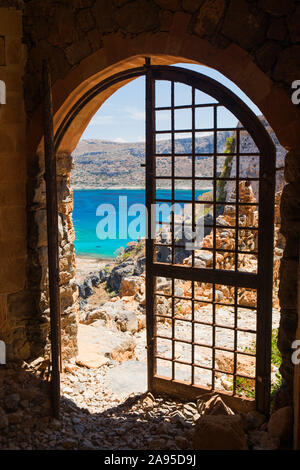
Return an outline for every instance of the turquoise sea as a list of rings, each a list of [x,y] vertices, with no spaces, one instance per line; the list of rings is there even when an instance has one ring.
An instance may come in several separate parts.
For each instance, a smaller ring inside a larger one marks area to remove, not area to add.
[[[120,247],[125,247],[128,242],[133,240],[127,236],[123,238],[119,238],[119,216],[120,211],[126,211],[126,207],[119,207],[119,196],[127,196],[127,209],[133,204],[145,204],[145,191],[142,189],[100,189],[98,190],[74,190],[74,203],[73,220],[75,231],[75,249],[77,255],[92,257],[107,258],[113,258]],[[112,204],[115,209],[116,217],[117,239],[98,239],[96,231],[99,221],[104,218],[96,214],[96,210],[100,204]],[[177,199],[189,200],[190,195],[190,191],[186,190],[179,190],[174,194]],[[163,199],[168,199],[171,191],[163,189],[157,191],[157,197]],[[138,228],[140,238],[145,236],[145,226],[143,222]],[[127,216],[127,227],[136,216]],[[206,191],[196,191],[196,197],[197,197]]]

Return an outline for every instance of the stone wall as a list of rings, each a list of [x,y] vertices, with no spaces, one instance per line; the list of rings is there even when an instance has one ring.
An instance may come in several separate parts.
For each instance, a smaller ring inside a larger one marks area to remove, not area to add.
[[[42,173],[36,155],[42,136],[41,104],[42,100],[41,73],[42,59],[49,59],[52,74],[55,121],[56,128],[76,100],[99,79],[100,73],[107,77],[124,67],[135,66],[134,57],[140,57],[140,64],[147,53],[156,63],[171,62],[177,59],[201,62],[219,70],[241,87],[260,108],[274,130],[281,144],[289,150],[287,173],[288,185],[284,188],[281,208],[282,230],[287,240],[281,271],[280,299],[282,312],[279,344],[285,361],[281,370],[289,390],[292,385],[293,368],[290,359],[290,344],[296,333],[297,317],[296,303],[297,291],[296,281],[299,258],[299,196],[297,189],[299,172],[290,168],[299,169],[300,153],[300,110],[290,102],[291,82],[300,78],[300,41],[299,30],[300,0],[139,0],[29,0],[24,3],[23,24],[22,30],[21,1],[7,0],[0,4],[13,8],[1,8],[0,21],[1,52],[0,65],[1,79],[6,80],[8,104],[0,108],[0,304],[1,334],[7,343],[9,355],[26,358],[41,351],[47,335],[48,322],[47,318],[48,300],[44,293],[46,282],[45,212]],[[67,182],[61,184],[63,202],[60,206],[61,245],[63,322],[67,336],[76,332],[76,308],[72,307],[76,296],[71,265],[73,256],[72,245],[66,229],[70,222],[70,207],[68,177],[65,173],[58,176]],[[77,124],[71,128],[76,138],[65,145],[70,154],[76,142],[97,107],[95,103],[79,114]],[[26,211],[25,185],[26,181],[25,150],[27,148],[28,188],[28,210]],[[27,133],[23,99],[23,84],[28,122]],[[25,53],[22,37],[27,47],[27,62],[24,73]],[[68,352],[76,348],[74,343]]]
[[[49,305],[48,282],[48,259],[46,205],[46,193],[44,175],[44,165],[43,154],[37,158],[35,173],[31,178],[28,186],[29,190],[28,199],[29,218],[30,220],[28,238],[28,280],[31,297],[35,299],[35,314],[31,321],[31,338],[34,355],[43,354],[43,349],[49,350],[48,334],[49,330]],[[70,184],[70,173],[72,166],[72,156],[60,153],[57,157],[57,175],[59,220],[58,224],[59,232],[60,291],[61,295],[62,352],[65,359],[74,356],[77,351],[77,318],[78,314],[77,299],[77,287],[75,277],[74,233],[72,221],[73,199]]]
[[[30,302],[25,301],[24,289],[26,282],[25,268],[26,262],[26,160],[24,152],[26,145],[25,131],[26,127],[26,118],[24,104],[22,79],[26,60],[26,50],[22,42],[22,12],[16,8],[0,8],[0,79],[6,83],[6,104],[0,104],[0,339],[6,342],[8,356],[24,357],[28,356],[29,348],[27,337],[27,321],[33,311],[30,307]]]
[[[79,74],[82,83],[94,69],[95,74],[105,67],[109,67],[119,59],[124,60],[128,54],[133,57],[137,55],[153,54],[156,61],[158,56],[175,57],[202,62],[219,70],[236,82],[261,109],[275,131],[282,145],[289,145],[289,140],[296,139],[297,121],[300,113],[291,103],[287,113],[285,99],[291,95],[291,82],[299,78],[300,73],[299,54],[300,48],[297,27],[300,14],[299,0],[250,0],[94,0],[50,1],[30,0],[25,3],[24,18],[24,34],[29,53],[24,82],[26,89],[26,110],[31,117],[41,102],[42,95],[41,82],[41,67],[43,58],[49,59],[54,84],[71,74],[68,85],[73,87],[77,84],[76,67],[85,62],[85,75]],[[65,90],[60,87],[55,105],[61,106]],[[272,108],[277,109],[276,116],[272,112]],[[93,64],[86,61],[90,56]]]
[[[300,0],[251,0],[114,0],[110,1],[100,0],[44,1],[30,0],[25,3],[24,18],[24,35],[28,50],[28,58],[24,80],[27,116],[38,126],[40,104],[42,99],[41,80],[41,65],[44,58],[49,58],[53,82],[55,121],[56,127],[76,100],[97,81],[101,71],[107,69],[107,76],[119,70],[116,64],[135,56],[149,54],[156,64],[166,56],[169,62],[175,57],[202,62],[222,72],[239,85],[260,108],[274,130],[281,144],[289,150],[300,145],[299,129],[300,115],[299,109],[290,102],[291,82],[300,77],[300,40],[298,28],[300,13]],[[297,314],[291,297],[286,296],[286,288],[295,282],[298,254],[294,244],[295,228],[289,225],[289,205],[294,199],[293,186],[288,185],[283,194],[282,217],[283,234],[290,227],[281,270],[281,285],[280,293],[283,315],[281,324],[280,345],[284,358],[283,375],[289,388],[291,384],[293,371],[290,363],[288,343],[295,337],[296,320]],[[79,114],[70,131],[72,138],[66,137],[63,148],[71,153],[85,126],[96,109],[95,104]],[[35,128],[32,140],[38,145],[42,136]],[[132,59],[129,66],[135,66]],[[295,286],[294,297],[297,291]]]
[[[296,332],[298,324],[298,285],[299,247],[300,221],[300,195],[299,191],[300,179],[300,151],[291,151],[287,153],[285,169],[285,179],[288,183],[283,189],[281,200],[281,232],[284,236],[286,240],[286,244],[281,264],[280,273],[279,297],[281,310],[281,317],[279,333],[279,341],[278,345],[282,355],[283,363],[280,370],[286,384],[286,388],[283,399],[285,401],[288,395],[290,402],[292,399],[293,377],[294,367],[291,361],[291,357],[293,351],[291,347],[293,341],[296,337]]]

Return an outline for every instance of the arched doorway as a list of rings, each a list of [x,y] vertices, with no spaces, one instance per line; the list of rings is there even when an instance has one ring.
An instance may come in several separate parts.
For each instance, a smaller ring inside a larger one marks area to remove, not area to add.
[[[161,202],[185,204],[191,207],[190,225],[194,232],[199,218],[197,209],[205,204],[195,196],[197,184],[208,180],[212,186],[209,203],[210,217],[202,213],[204,227],[211,236],[211,245],[203,247],[201,243],[186,253],[185,262],[175,255],[184,249],[175,236],[176,219],[173,215],[169,224],[169,235],[167,243],[162,243],[169,253],[167,261],[161,261],[157,254],[161,243],[147,235],[147,279],[146,284],[148,348],[148,390],[155,392],[166,392],[174,395],[195,396],[217,388],[215,383],[217,375],[226,374],[232,377],[232,391],[222,391],[225,400],[235,408],[240,406],[237,388],[239,379],[255,381],[255,399],[257,410],[268,412],[270,388],[270,353],[271,335],[273,224],[275,157],[274,147],[268,134],[258,119],[238,97],[215,81],[203,75],[175,67],[161,66],[151,66],[147,61],[146,66],[117,74],[98,84],[90,90],[74,105],[61,124],[54,137],[54,144],[57,150],[64,135],[80,111],[97,95],[110,87],[146,74],[146,188],[149,229],[155,217],[154,205]],[[224,130],[218,122],[219,109],[226,109],[238,118],[240,125],[234,129],[228,129],[236,134],[234,145],[226,155],[218,146],[218,132]],[[189,198],[182,201],[176,199],[176,160],[187,156],[191,165],[191,174],[186,178],[191,188]],[[170,335],[166,337],[157,334],[157,296],[169,299]],[[177,338],[176,333],[176,321],[183,321],[177,316],[176,303],[178,298],[190,304],[190,316],[185,320],[189,327],[189,338]],[[155,104],[155,86],[157,81],[164,81],[170,85],[170,105],[157,108]],[[217,309],[225,304],[219,294],[225,289],[230,291],[231,324],[224,325],[217,320]],[[244,176],[240,170],[240,162],[250,156],[258,159],[259,177],[252,180]],[[210,131],[214,136],[214,147],[212,153],[204,154],[197,147],[197,134]],[[256,315],[255,327],[247,331],[239,325],[239,311],[248,310]],[[235,166],[235,177],[218,174],[218,159],[231,157],[231,164]],[[189,88],[191,101],[177,106],[175,87],[177,82]],[[253,375],[243,375],[239,370],[240,356],[251,356],[255,362]],[[170,182],[169,196],[163,201],[158,200],[155,193],[157,182],[162,178]],[[255,350],[249,351],[240,348],[238,336],[242,333],[254,334]],[[249,154],[240,152],[240,142],[244,132],[252,138],[257,150]],[[170,135],[170,148],[161,154],[156,151],[156,138],[158,134]],[[190,349],[190,360],[185,362],[176,359],[175,352],[178,343],[186,343]],[[176,150],[176,137],[178,133],[186,133],[190,138],[189,147],[183,153]],[[205,176],[197,174],[196,165],[200,158],[210,159],[211,174]],[[180,110],[190,114],[190,122],[185,129],[176,129],[176,114]],[[169,159],[170,173],[162,176],[156,175],[156,162],[158,158]],[[211,353],[210,365],[198,363],[195,358],[197,348],[205,348]],[[233,195],[229,201],[218,193],[219,183],[230,183],[234,186]],[[216,366],[216,354],[222,351],[230,355],[230,367],[223,369]],[[158,112],[169,113],[169,127],[157,130],[155,117]],[[252,234],[254,245],[248,250],[240,246],[240,235],[243,230]],[[212,118],[209,125],[197,124],[197,111],[210,109]],[[168,355],[162,358],[156,354],[157,340],[166,340],[170,346]],[[201,302],[211,309],[211,318],[204,320],[196,317],[197,309]],[[231,248],[219,246],[220,233],[225,227],[232,241]],[[219,344],[218,337],[221,330],[230,331],[232,338],[230,345]],[[196,337],[198,328],[205,328],[212,340],[203,343]],[[176,292],[176,284],[182,281],[190,283],[189,294]],[[189,377],[179,378],[176,373],[177,363],[187,367]],[[204,386],[198,378],[198,371],[211,375],[210,386]],[[161,374],[158,370],[158,360],[170,364],[169,374]],[[162,292],[157,286],[157,280],[162,277],[170,286]],[[201,101],[201,93],[212,98],[211,102]],[[257,185],[257,200],[253,195],[251,183]],[[244,262],[247,257],[254,262],[242,267],[240,260]],[[203,290],[210,290],[203,300]],[[220,262],[226,258],[230,258],[230,262]],[[154,220],[155,227],[161,221]],[[205,264],[205,256],[210,262]]]

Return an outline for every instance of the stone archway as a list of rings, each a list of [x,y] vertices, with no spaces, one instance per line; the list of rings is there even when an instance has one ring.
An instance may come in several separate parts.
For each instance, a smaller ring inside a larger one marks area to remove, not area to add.
[[[292,104],[285,90],[275,85],[269,77],[261,71],[248,54],[234,43],[222,50],[213,46],[207,41],[185,33],[178,39],[176,32],[178,28],[184,30],[186,26],[184,15],[179,15],[170,33],[144,34],[134,39],[124,39],[116,35],[106,42],[102,49],[85,58],[62,79],[55,82],[53,86],[54,120],[56,130],[76,100],[96,83],[112,74],[144,63],[144,55],[150,56],[154,64],[170,64],[176,62],[196,62],[213,67],[235,82],[252,100],[261,110],[274,130],[281,144],[289,150],[288,161],[292,165],[296,164],[300,139],[297,129],[299,118],[298,110]],[[296,288],[290,297],[290,285],[295,286],[298,255],[287,248],[282,262],[280,295],[283,314],[280,331],[280,346],[284,359],[282,372],[290,390],[292,388],[293,368],[290,361],[291,343],[295,335],[297,323],[296,298]],[[59,161],[69,163],[69,157],[89,121],[98,108],[119,87],[117,86],[96,97],[76,118],[72,127],[61,142],[58,154]],[[41,145],[42,132],[40,116],[42,108],[37,108],[30,119],[28,138],[28,159],[33,163]],[[285,189],[283,196],[283,231],[293,244],[295,235],[290,229],[290,208],[295,202],[295,174],[287,173],[287,180],[290,184]],[[66,228],[70,223],[70,201],[69,199],[66,221]],[[65,286],[71,299],[73,295],[69,280]],[[70,332],[75,328],[74,324],[70,328]],[[62,163],[61,167],[66,167],[66,163]]]
[[[123,39],[118,36],[110,39],[105,47],[87,57],[76,66],[62,79],[56,81],[53,86],[54,128],[56,130],[75,102],[97,83],[116,73],[135,67],[144,66],[145,56],[150,57],[153,65],[168,65],[180,62],[198,63],[215,69],[234,82],[257,106],[270,124],[282,146],[289,150],[300,146],[300,139],[298,131],[299,112],[283,88],[275,85],[269,77],[263,73],[244,50],[235,44],[221,50],[202,39],[196,38],[186,33],[180,37],[180,44],[172,45],[172,34],[158,33],[154,35],[146,35],[133,39]],[[90,120],[102,103],[122,85],[116,85],[102,95],[98,95],[77,117],[72,128],[61,144],[59,151],[68,153],[72,153],[79,139]],[[41,107],[38,107],[29,122],[29,152],[35,154],[43,134],[41,123]]]

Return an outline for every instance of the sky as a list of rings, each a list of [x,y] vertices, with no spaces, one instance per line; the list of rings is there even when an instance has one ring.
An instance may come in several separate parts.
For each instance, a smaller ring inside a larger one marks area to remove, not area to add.
[[[139,77],[114,93],[100,108],[93,117],[80,139],[101,139],[118,142],[140,142],[145,141],[145,77]],[[175,64],[179,66],[202,73],[216,80],[231,90],[245,102],[256,115],[261,114],[260,110],[254,104],[234,83],[216,70],[201,65],[191,64]],[[166,82],[157,82],[156,93],[156,106],[170,106],[170,84]],[[191,127],[191,110],[176,110],[175,115],[175,129],[183,130]],[[175,84],[175,105],[190,104],[191,98],[190,88],[182,84]],[[218,127],[236,127],[237,119],[229,111],[222,107],[218,111]],[[198,109],[196,113],[196,128],[210,128],[212,124],[211,107],[204,110]],[[156,114],[157,124],[157,130],[166,130],[170,128],[170,111],[161,111]],[[196,102],[214,102],[214,100],[203,93],[197,92],[196,97]],[[184,133],[176,136],[184,138]]]

